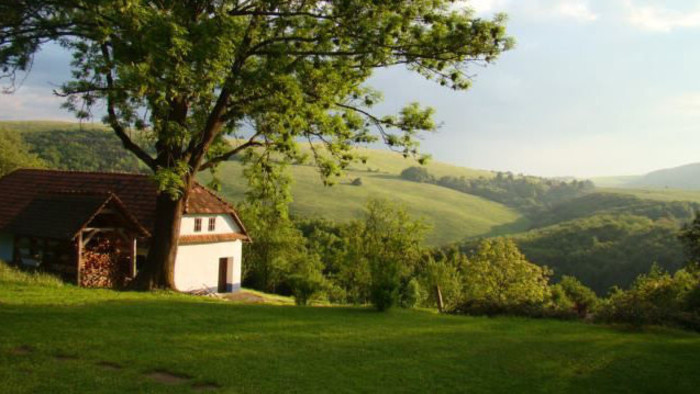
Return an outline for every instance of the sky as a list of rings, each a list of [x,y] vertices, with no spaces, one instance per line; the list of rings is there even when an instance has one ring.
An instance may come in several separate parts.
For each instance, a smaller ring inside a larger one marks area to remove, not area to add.
[[[546,176],[574,176],[581,177],[643,174],[651,171],[700,161],[700,1],[684,0],[470,0],[458,5],[474,7],[479,17],[487,18],[500,11],[509,15],[508,32],[516,38],[517,46],[488,67],[475,66],[470,72],[475,75],[473,87],[465,92],[451,91],[400,68],[379,70],[369,83],[384,93],[385,102],[376,110],[389,114],[414,100],[435,108],[440,128],[436,133],[423,136],[422,151],[433,155],[434,159],[463,166]],[[56,47],[47,47],[36,57],[32,71],[14,95],[0,95],[0,120],[52,119],[73,120],[72,115],[59,107],[63,100],[52,95],[52,90],[69,76],[69,55]]]

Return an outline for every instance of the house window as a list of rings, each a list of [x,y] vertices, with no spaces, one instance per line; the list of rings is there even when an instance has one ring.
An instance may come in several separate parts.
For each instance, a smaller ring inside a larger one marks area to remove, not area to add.
[[[201,232],[202,228],[202,219],[200,218],[195,218],[194,227],[194,232]]]
[[[214,217],[210,217],[208,223],[208,231],[213,232],[211,231],[215,231],[216,227],[216,218]]]

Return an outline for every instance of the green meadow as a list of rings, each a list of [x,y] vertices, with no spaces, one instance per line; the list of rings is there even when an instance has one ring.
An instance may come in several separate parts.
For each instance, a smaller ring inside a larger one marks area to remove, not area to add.
[[[637,331],[573,322],[516,318],[482,318],[439,315],[430,311],[401,310],[379,313],[364,307],[307,307],[241,304],[171,293],[140,293],[85,289],[63,284],[50,278],[19,273],[2,264],[0,274],[0,378],[3,393],[121,393],[125,392],[186,393],[203,391],[229,393],[320,392],[578,392],[693,393],[700,384],[700,334],[659,328]]]

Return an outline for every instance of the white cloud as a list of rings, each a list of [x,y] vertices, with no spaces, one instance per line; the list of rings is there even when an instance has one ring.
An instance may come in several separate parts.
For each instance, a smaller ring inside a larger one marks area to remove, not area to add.
[[[583,22],[591,22],[598,19],[598,15],[594,13],[586,2],[580,1],[564,1],[554,7],[554,14],[559,15]]]
[[[471,0],[467,2],[462,2],[467,4],[470,8],[474,9],[477,13],[482,14],[504,11],[510,2],[509,0]]]
[[[633,25],[645,30],[664,32],[669,32],[675,29],[682,28],[696,28],[700,27],[700,7],[696,7],[695,9],[685,10],[672,9],[661,5],[653,4],[640,4],[639,1],[627,0],[623,0],[627,14],[627,21]]]
[[[588,0],[528,0],[524,1],[508,0],[472,0],[460,2],[462,5],[466,5],[472,8],[479,14],[483,15],[501,11],[518,16],[524,16],[530,19],[540,20],[541,19],[555,19],[572,20],[578,22],[591,22],[598,19],[598,15],[592,11]]]

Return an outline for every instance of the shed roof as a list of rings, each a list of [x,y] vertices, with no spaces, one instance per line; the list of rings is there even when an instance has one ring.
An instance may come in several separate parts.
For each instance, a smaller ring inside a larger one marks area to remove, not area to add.
[[[14,234],[18,234],[57,239],[73,239],[106,205],[113,205],[120,212],[130,225],[134,229],[141,235],[148,235],[148,233],[126,209],[116,196],[111,193],[71,192],[73,193],[46,193],[38,195],[32,199],[3,229]]]

